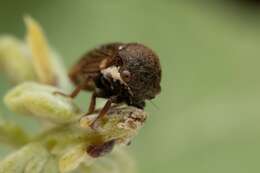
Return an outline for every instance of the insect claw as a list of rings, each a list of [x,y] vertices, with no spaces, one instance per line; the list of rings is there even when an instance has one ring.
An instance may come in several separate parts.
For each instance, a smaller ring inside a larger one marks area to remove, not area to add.
[[[66,97],[70,97],[70,95],[68,95],[59,91],[55,91],[51,94],[56,95],[60,95]]]
[[[93,116],[93,112],[89,113],[87,113],[82,116],[80,120],[80,126],[84,128],[89,128],[95,131],[98,130],[99,124],[99,117]]]
[[[97,119],[95,119],[90,125],[90,127],[91,129],[96,131],[98,128],[98,124],[96,123]]]

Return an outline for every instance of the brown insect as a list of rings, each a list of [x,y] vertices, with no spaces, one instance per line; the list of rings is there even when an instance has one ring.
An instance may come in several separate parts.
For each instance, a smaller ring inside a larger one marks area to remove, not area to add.
[[[79,60],[79,62],[74,65],[69,73],[69,76],[73,83],[78,87],[71,93],[70,97],[75,98],[81,90],[93,91],[88,112],[88,114],[93,113],[95,110],[96,97],[109,99],[101,110],[97,119],[103,117],[109,109],[112,103],[124,103],[143,109],[145,105],[145,100],[153,99],[161,90],[160,84],[161,78],[161,69],[158,56],[149,48],[139,43],[108,43],[90,51]],[[95,124],[95,120],[90,127],[94,128]]]

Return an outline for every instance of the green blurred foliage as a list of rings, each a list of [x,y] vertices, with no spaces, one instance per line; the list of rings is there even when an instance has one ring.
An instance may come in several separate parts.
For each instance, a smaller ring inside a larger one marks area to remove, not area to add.
[[[0,33],[11,33],[23,37],[25,30],[22,18],[23,14],[30,14],[42,24],[51,43],[65,59],[68,68],[87,50],[102,43],[114,41],[121,41],[128,42],[135,41],[143,43],[151,47],[160,55],[163,73],[162,92],[153,102],[156,106],[148,101],[146,110],[151,115],[141,133],[133,142],[131,146],[135,154],[142,173],[157,172],[170,173],[174,172],[183,173],[215,173],[224,172],[231,173],[259,172],[260,147],[260,106],[260,80],[259,76],[260,52],[260,16],[257,10],[235,5],[235,2],[209,1],[185,2],[165,0],[158,1],[140,0],[125,1],[115,0],[78,0],[72,1],[66,0],[32,1],[11,0],[7,1],[1,0],[0,5]],[[82,94],[78,101],[82,107],[87,108],[89,94]],[[1,98],[8,87],[5,80],[0,78],[0,90]],[[9,114],[1,103],[4,114]],[[24,124],[28,128],[32,123]],[[27,120],[19,116],[19,120]]]

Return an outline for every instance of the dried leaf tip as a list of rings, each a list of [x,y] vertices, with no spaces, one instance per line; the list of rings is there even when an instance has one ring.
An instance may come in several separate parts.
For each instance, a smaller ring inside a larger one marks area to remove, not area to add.
[[[41,27],[34,19],[29,16],[25,16],[24,19],[27,29],[27,33],[26,37],[27,43],[30,48],[32,56],[33,64],[35,70],[40,82],[46,84],[50,84],[52,85],[56,83],[56,77],[52,66],[52,62],[50,48],[49,48],[47,39],[45,36]]]

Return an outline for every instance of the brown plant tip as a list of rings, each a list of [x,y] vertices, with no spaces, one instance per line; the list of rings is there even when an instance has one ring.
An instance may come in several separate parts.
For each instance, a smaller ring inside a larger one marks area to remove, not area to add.
[[[116,140],[112,139],[114,140],[111,140],[101,144],[93,144],[89,146],[88,145],[87,152],[91,157],[95,158],[103,156],[111,152],[116,142]]]

